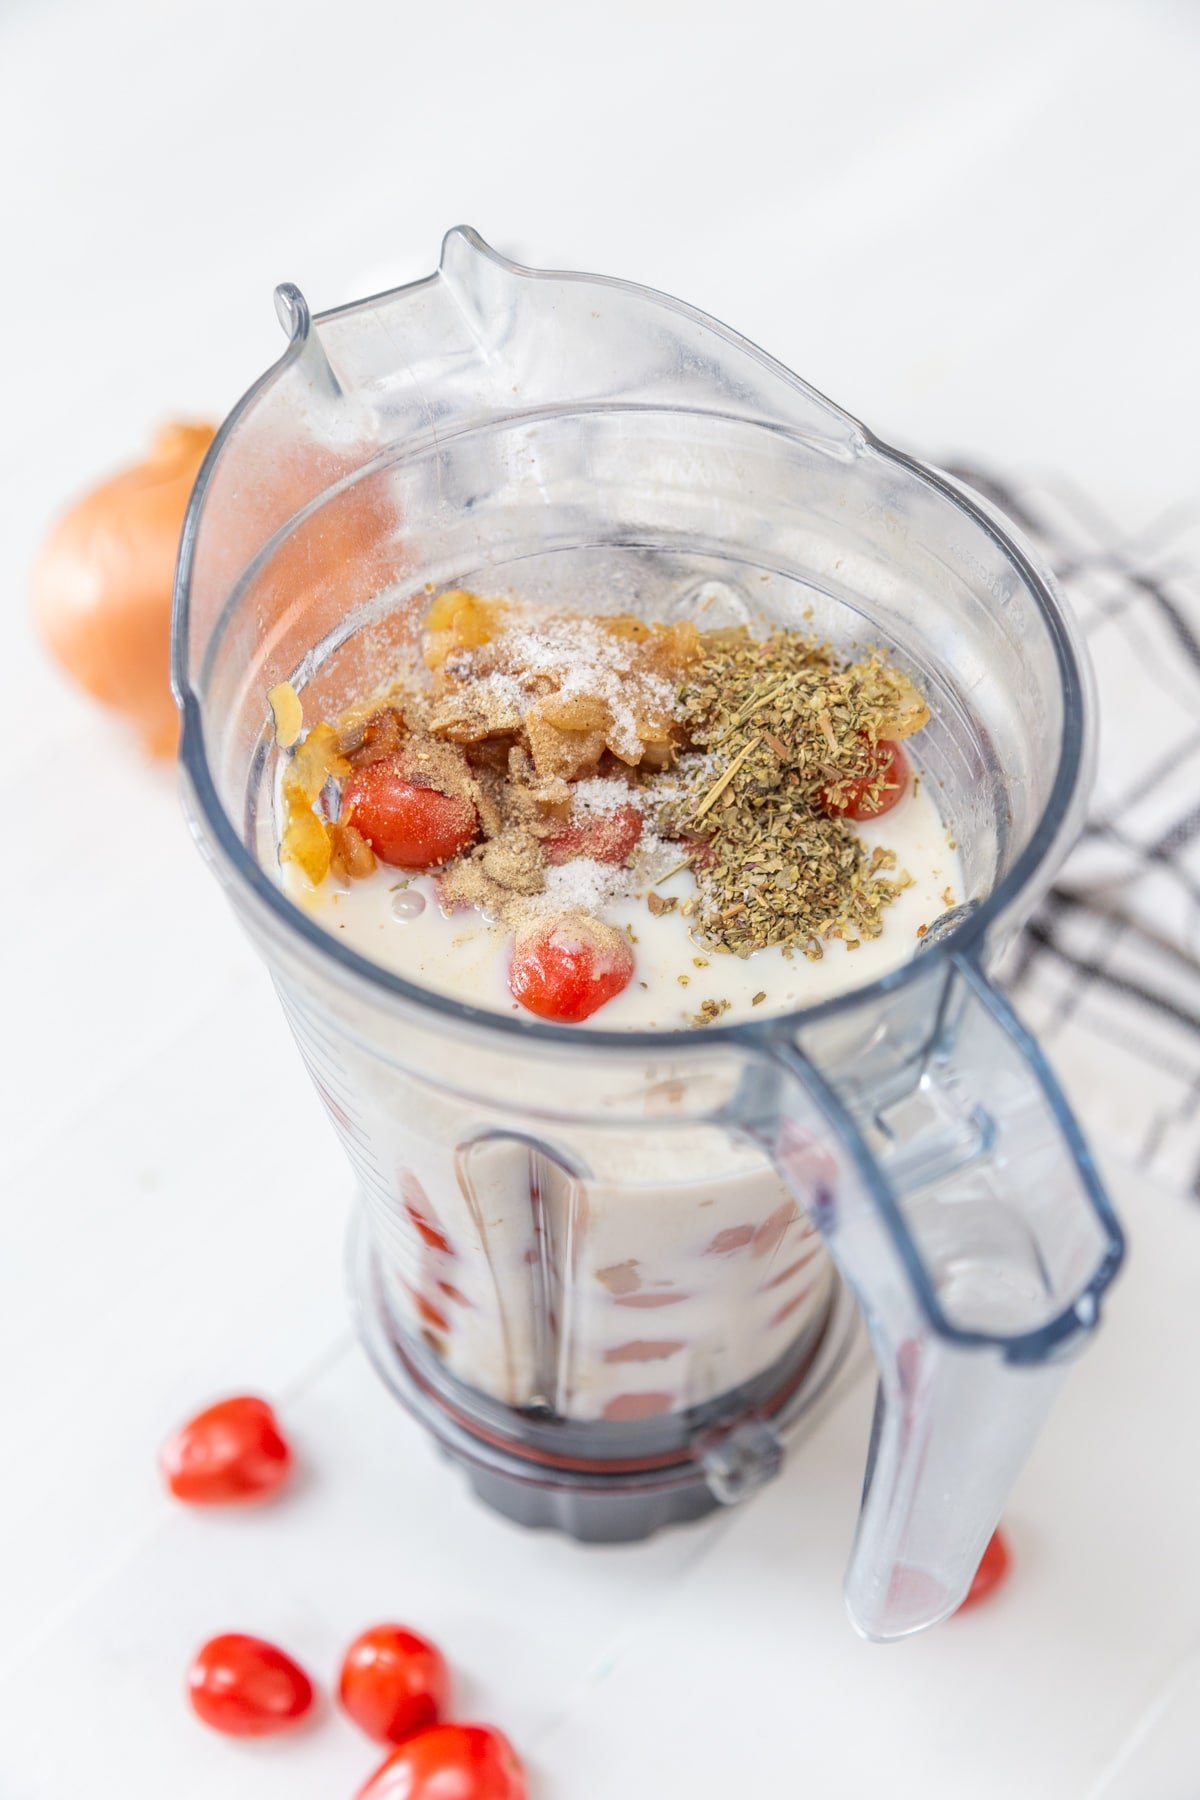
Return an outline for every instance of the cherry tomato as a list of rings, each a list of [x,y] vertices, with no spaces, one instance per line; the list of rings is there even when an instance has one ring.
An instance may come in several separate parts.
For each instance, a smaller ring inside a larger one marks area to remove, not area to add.
[[[559,1022],[581,1022],[629,985],[635,962],[628,942],[612,927],[582,915],[571,915],[555,921],[535,923],[518,933],[509,973],[509,988],[515,999],[537,1016]]]
[[[403,775],[403,759],[395,756],[382,759],[353,772],[342,787],[342,823],[353,823],[381,861],[401,868],[422,869],[444,864],[472,841],[479,826],[475,808],[466,797],[445,794],[434,788],[415,784]]]
[[[393,1751],[360,1791],[357,1800],[526,1800],[527,1788],[522,1767],[509,1741],[493,1727],[470,1724],[438,1725],[415,1735]]]
[[[606,813],[599,813],[570,824],[541,842],[546,863],[553,865],[563,864],[577,857],[587,857],[604,864],[623,865],[641,838],[643,826],[642,816],[635,807],[626,804]]]
[[[842,785],[840,799],[835,802],[826,790],[822,790],[822,803],[828,813],[841,815],[858,822],[875,819],[890,811],[904,795],[909,785],[908,761],[901,746],[892,740],[881,739],[874,745],[871,770],[862,778]],[[867,796],[874,783],[880,779],[885,783],[878,795],[877,802],[872,803]]]
[[[987,1599],[1008,1577],[1011,1567],[1011,1553],[1007,1540],[1001,1530],[997,1529],[989,1541],[967,1594],[958,1610],[965,1610]]]
[[[448,1702],[449,1676],[444,1658],[432,1642],[397,1624],[381,1624],[364,1631],[348,1648],[341,1669],[339,1694],[343,1708],[369,1737],[395,1744],[436,1723]]]
[[[161,1451],[160,1463],[170,1489],[177,1498],[195,1504],[225,1504],[256,1500],[271,1495],[288,1479],[292,1466],[292,1454],[269,1403],[255,1396],[239,1396],[222,1401],[197,1414],[174,1434]]]
[[[275,1734],[293,1727],[311,1708],[314,1696],[309,1677],[288,1655],[267,1641],[235,1632],[211,1638],[195,1656],[188,1675],[189,1699],[198,1717],[209,1727],[228,1736],[257,1737]]]

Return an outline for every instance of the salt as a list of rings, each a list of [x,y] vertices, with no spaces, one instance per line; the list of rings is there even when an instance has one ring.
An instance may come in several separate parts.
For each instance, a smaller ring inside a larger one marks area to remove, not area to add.
[[[571,783],[572,817],[608,815],[625,806],[634,806],[640,813],[644,808],[646,795],[641,791],[618,778],[595,777]]]
[[[546,694],[546,682],[559,699],[592,698],[604,701],[612,721],[606,736],[615,753],[636,763],[644,749],[637,725],[651,715],[671,717],[676,709],[676,694],[672,684],[635,666],[636,643],[602,628],[590,619],[550,617],[539,621],[536,630],[517,628],[500,633],[485,646],[487,661],[500,656],[518,672],[494,671],[479,676],[472,685],[477,698],[500,713],[521,715]],[[448,667],[456,677],[469,676],[474,653],[464,651],[451,659]]]

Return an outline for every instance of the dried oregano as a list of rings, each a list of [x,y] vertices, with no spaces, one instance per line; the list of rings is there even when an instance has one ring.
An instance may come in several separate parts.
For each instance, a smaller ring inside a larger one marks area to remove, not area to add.
[[[844,665],[829,647],[799,633],[781,633],[761,641],[737,630],[701,638],[703,653],[678,694],[683,726],[694,751],[679,761],[679,788],[663,810],[662,831],[694,839],[693,867],[699,890],[693,912],[698,933],[714,947],[743,956],[769,945],[801,948],[811,959],[821,957],[825,940],[839,938],[851,949],[882,931],[881,913],[910,880],[890,880],[878,872],[895,861],[882,851],[869,854],[844,819],[831,813],[852,783],[866,782],[868,804],[882,784],[872,749],[879,739],[905,737],[925,724],[929,713],[910,681],[875,652]]]

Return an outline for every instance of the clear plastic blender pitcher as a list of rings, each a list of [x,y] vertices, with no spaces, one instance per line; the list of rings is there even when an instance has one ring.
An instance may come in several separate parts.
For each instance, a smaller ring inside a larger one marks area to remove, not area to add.
[[[358,1314],[376,1362],[492,1505],[587,1537],[628,1538],[739,1498],[771,1475],[829,1361],[847,1291],[866,1324],[880,1381],[862,1507],[845,1587],[854,1624],[877,1640],[913,1633],[956,1609],[1070,1360],[1086,1343],[1122,1254],[1121,1236],[1073,1120],[1041,1056],[985,975],[1060,862],[1078,826],[1089,766],[1090,706],[1077,643],[1057,595],[1005,524],[981,501],[878,440],[753,346],[683,304],[622,282],[518,268],[462,228],[449,234],[435,276],[313,319],[294,287],[276,296],[289,347],[223,425],[195,488],[180,555],[174,658],[188,807],[199,842],[268,963],[303,1056],[360,1182],[363,1226],[353,1260]],[[930,702],[920,774],[936,784],[963,857],[967,901],[933,924],[914,960],[881,980],[798,1013],[689,1032],[609,1033],[475,1008],[412,985],[365,960],[291,904],[277,881],[276,747],[266,693],[289,679],[314,720],[377,688],[390,652],[430,593],[451,586],[670,620],[704,607],[704,624],[801,624],[838,643],[888,642]]]

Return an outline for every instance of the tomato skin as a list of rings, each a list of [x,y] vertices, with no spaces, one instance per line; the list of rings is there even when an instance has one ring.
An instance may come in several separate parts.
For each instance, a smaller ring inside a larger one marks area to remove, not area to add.
[[[230,1398],[209,1406],[183,1425],[164,1445],[159,1462],[171,1493],[178,1499],[197,1505],[236,1504],[264,1499],[275,1493],[288,1479],[293,1465],[292,1453],[269,1403],[250,1395]]]
[[[1011,1551],[1006,1538],[999,1527],[993,1534],[983,1554],[969,1590],[957,1611],[962,1612],[984,1601],[1006,1581],[1011,1569]]]
[[[235,1632],[214,1637],[199,1650],[189,1670],[188,1689],[191,1706],[203,1723],[226,1736],[263,1737],[290,1729],[310,1710],[315,1695],[309,1678],[293,1659],[268,1641]]]
[[[343,1708],[367,1735],[381,1742],[396,1744],[438,1722],[449,1700],[449,1673],[444,1659],[434,1643],[398,1624],[381,1624],[363,1631],[349,1647],[343,1660],[338,1693]]]
[[[828,790],[822,790],[821,801],[826,813],[859,822],[877,819],[893,809],[904,796],[910,784],[907,758],[900,744],[892,740],[880,739],[873,748],[871,773],[859,780],[843,784],[843,798],[836,802],[830,798]],[[866,797],[872,785],[881,776],[887,785],[880,792],[877,804],[872,805]]]
[[[642,816],[633,805],[623,805],[608,813],[599,813],[569,824],[560,831],[541,841],[545,861],[554,867],[582,856],[603,863],[615,865],[624,864],[641,838],[643,826]]]
[[[527,1800],[527,1788],[522,1767],[508,1739],[493,1727],[470,1724],[439,1725],[417,1734],[395,1749],[359,1792],[355,1800]]]
[[[396,867],[423,869],[443,865],[474,839],[478,828],[478,814],[469,799],[415,783],[406,778],[404,756],[389,756],[353,772],[342,786],[341,823],[352,823],[381,861]]]
[[[633,974],[634,960],[628,941],[613,928],[580,914],[529,926],[517,935],[509,973],[509,988],[515,999],[537,1016],[558,1022],[577,1023],[586,1019],[627,986]]]

